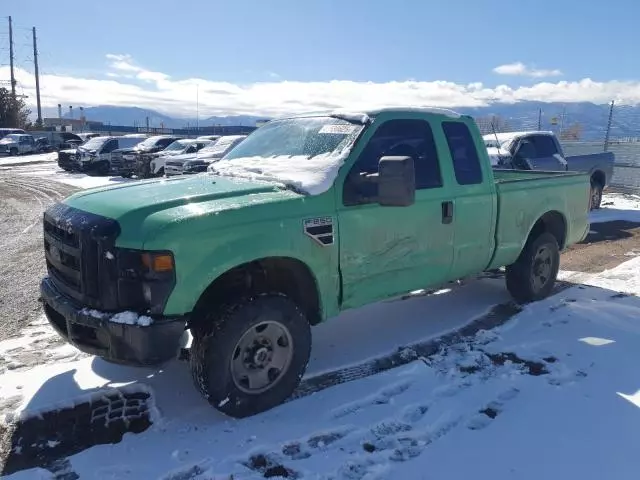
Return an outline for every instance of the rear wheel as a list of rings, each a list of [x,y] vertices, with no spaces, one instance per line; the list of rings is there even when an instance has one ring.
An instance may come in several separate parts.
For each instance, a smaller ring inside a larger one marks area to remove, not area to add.
[[[540,300],[548,296],[551,292],[554,286],[559,268],[560,258],[559,246],[555,237],[551,234],[546,232],[533,239],[529,239],[516,262],[506,268],[506,287],[516,301],[523,303]]]
[[[199,323],[192,329],[193,341],[190,358],[192,374],[196,385],[211,405],[227,415],[238,418],[253,415],[277,406],[289,397],[298,385],[308,363],[311,346],[310,325],[301,310],[287,297],[278,294],[261,296],[237,302],[220,315],[210,314],[195,320]]]
[[[590,207],[591,210],[598,209],[600,208],[602,200],[603,188],[599,183],[592,180],[591,183]]]

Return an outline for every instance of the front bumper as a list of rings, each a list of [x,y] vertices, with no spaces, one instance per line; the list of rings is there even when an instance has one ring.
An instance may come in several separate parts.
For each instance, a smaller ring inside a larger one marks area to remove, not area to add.
[[[185,331],[186,317],[155,317],[153,323],[148,326],[131,325],[111,322],[113,314],[93,315],[86,309],[78,305],[58,291],[49,277],[45,277],[41,283],[40,290],[46,316],[53,328],[72,345],[86,353],[98,356],[117,363],[138,366],[148,366],[160,364],[177,357],[180,349],[180,340]]]

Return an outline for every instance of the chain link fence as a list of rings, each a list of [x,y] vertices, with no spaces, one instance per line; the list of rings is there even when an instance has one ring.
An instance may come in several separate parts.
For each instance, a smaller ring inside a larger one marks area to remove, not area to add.
[[[508,116],[494,115],[474,118],[482,134],[536,130],[553,131],[560,140],[566,155],[577,155],[609,151],[615,154],[614,172],[610,184],[610,190],[640,194],[640,107],[632,106],[619,106],[612,102],[608,105],[597,105],[581,103],[563,105],[551,108],[547,105],[518,112]]]

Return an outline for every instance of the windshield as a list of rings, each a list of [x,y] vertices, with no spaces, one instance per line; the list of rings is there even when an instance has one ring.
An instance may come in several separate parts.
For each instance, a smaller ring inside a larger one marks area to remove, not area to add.
[[[353,124],[343,120],[330,117],[311,117],[309,118],[298,118],[273,121],[258,129],[227,155],[224,159],[232,159],[244,157],[301,156],[311,158],[318,155],[333,152],[343,145],[350,143],[361,129],[362,125]]]
[[[186,140],[177,140],[172,143],[164,150],[165,152],[180,151],[184,150],[187,146],[194,142]]]
[[[158,142],[165,137],[153,136],[152,136],[137,144],[136,147],[138,149],[147,149],[155,147]]]
[[[109,139],[109,137],[95,137],[90,139],[80,147],[84,148],[83,149],[93,150],[97,150],[103,146]]]
[[[228,136],[230,137],[222,137],[216,141],[212,144],[208,145],[201,150],[202,153],[211,154],[222,154],[226,152],[236,142],[243,137]]]
[[[21,135],[15,134],[10,134],[8,135],[7,135],[3,138],[8,142],[19,142],[20,136]]]
[[[220,160],[211,164],[208,171],[220,175],[231,176],[282,183],[308,194],[317,194],[322,193],[330,188],[353,143],[365,125],[331,117],[302,117],[272,121],[256,130]]]

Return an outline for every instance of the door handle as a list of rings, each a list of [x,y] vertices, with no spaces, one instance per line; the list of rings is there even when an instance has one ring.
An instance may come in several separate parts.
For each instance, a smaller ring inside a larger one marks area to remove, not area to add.
[[[445,201],[441,203],[442,211],[442,224],[448,224],[452,223],[454,214],[454,206],[453,201]]]

